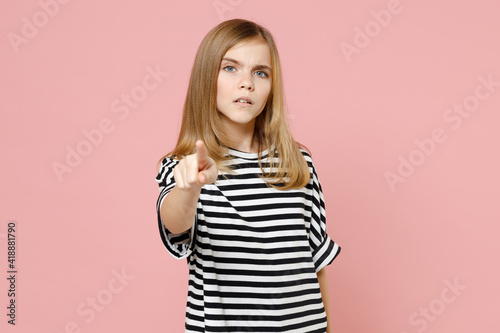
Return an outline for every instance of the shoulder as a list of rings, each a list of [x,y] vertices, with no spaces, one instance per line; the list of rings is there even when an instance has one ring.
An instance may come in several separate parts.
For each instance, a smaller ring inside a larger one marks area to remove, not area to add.
[[[169,165],[174,164],[174,165],[179,163],[179,160],[170,156],[164,156],[163,158],[158,161],[157,166],[158,171],[160,171],[162,167],[163,168]]]
[[[301,146],[299,149],[303,156],[308,166],[310,173],[310,177],[313,182],[314,183],[319,182],[317,170],[313,161],[312,154],[309,150],[303,149]]]
[[[299,147],[299,150],[305,158],[307,158],[312,159],[312,155],[311,152],[303,148]]]
[[[171,173],[173,169],[179,162],[180,161],[176,159],[169,156],[165,156],[162,160],[157,163],[157,168],[158,174],[156,178],[157,182],[161,182],[166,176],[167,175]]]
[[[309,166],[312,167],[313,167],[313,161],[311,152],[301,147],[299,147],[299,150]]]

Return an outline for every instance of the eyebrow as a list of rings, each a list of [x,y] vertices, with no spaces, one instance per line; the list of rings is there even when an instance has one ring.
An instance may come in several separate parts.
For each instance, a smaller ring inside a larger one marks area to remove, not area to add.
[[[272,72],[271,67],[270,67],[266,65],[260,64],[255,66],[254,65],[254,69],[266,69],[270,72]],[[241,65],[241,63],[237,60],[236,59],[228,58],[225,57],[221,60],[225,61],[224,60],[235,63],[236,64]]]

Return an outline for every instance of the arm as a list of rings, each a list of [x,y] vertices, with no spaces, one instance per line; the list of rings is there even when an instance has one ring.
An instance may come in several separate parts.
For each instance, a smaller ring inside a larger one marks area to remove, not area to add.
[[[173,233],[181,233],[187,230],[192,226],[196,212],[198,199],[203,185],[215,182],[218,174],[218,169],[214,161],[208,156],[203,142],[199,140],[196,143],[197,152],[182,159],[174,169],[175,186],[165,198],[160,209],[160,215],[163,223],[168,230]]]
[[[193,224],[196,211],[198,198],[201,191],[201,186],[198,191],[195,189],[191,191],[183,190],[176,186],[175,186],[165,198],[161,206],[160,215],[163,223],[168,230],[175,234],[181,233],[189,229]]]
[[[325,310],[327,317],[327,333],[331,333],[332,331],[331,318],[329,310],[329,296],[328,283],[326,269],[324,268],[317,272],[318,281],[320,286],[320,288],[323,302]]]

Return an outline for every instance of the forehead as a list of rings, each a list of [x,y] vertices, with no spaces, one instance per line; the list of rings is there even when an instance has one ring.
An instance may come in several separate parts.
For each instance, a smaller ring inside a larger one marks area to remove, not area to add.
[[[242,41],[238,43],[233,46],[225,53],[224,58],[231,58],[236,60],[243,64],[252,65],[266,65],[270,67],[271,63],[271,56],[268,44],[263,38],[254,38]]]

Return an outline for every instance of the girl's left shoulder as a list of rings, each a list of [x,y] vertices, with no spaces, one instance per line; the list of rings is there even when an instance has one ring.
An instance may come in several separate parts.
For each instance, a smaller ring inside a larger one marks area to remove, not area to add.
[[[302,147],[299,147],[299,151],[300,151],[304,158],[308,163],[308,164],[312,164],[313,162],[312,157],[312,153],[308,150]]]

